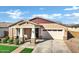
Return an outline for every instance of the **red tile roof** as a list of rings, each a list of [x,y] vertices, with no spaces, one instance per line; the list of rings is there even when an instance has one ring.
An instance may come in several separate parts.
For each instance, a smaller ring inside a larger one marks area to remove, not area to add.
[[[56,22],[48,20],[43,18],[37,17],[34,18],[29,20],[30,21],[31,21],[38,24],[43,23],[56,23]]]

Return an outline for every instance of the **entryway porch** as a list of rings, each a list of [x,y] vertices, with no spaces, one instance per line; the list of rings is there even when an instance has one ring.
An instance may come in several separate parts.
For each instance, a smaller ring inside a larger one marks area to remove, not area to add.
[[[39,39],[39,29],[41,28],[14,28],[16,31],[15,38],[18,39],[19,39],[19,43],[24,42],[29,42],[33,45],[35,45],[36,41],[36,39]]]

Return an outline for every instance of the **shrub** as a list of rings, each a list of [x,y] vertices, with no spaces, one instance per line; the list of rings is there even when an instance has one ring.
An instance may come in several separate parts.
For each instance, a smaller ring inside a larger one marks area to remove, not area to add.
[[[7,36],[4,38],[9,39],[9,37]]]
[[[8,43],[13,44],[13,39],[9,39],[8,42]]]
[[[7,37],[3,39],[3,43],[8,43],[9,37]]]

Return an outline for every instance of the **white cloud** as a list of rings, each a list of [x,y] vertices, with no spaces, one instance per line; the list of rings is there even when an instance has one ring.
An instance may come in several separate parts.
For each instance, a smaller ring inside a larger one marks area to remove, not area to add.
[[[33,13],[32,18],[36,17],[40,17],[50,19],[52,19],[56,17],[61,17],[62,14],[34,14]]]
[[[75,24],[79,24],[79,22],[77,21],[72,22]]]
[[[71,13],[75,16],[78,16],[79,18],[79,13]]]
[[[63,16],[72,17],[79,17],[79,13],[72,13],[68,14],[63,14]]]
[[[0,12],[1,13],[7,14],[8,16],[9,17],[15,19],[19,19],[24,18],[22,16],[23,12],[19,11],[21,10],[19,9],[15,10],[12,10],[4,12]]]
[[[50,18],[48,14],[34,14],[33,13],[32,18],[37,17],[48,18]]]
[[[53,17],[61,16],[63,14],[52,14]]]
[[[72,14],[65,14],[62,16],[72,16]]]
[[[79,10],[79,7],[74,6],[70,8],[66,8],[63,10]]]

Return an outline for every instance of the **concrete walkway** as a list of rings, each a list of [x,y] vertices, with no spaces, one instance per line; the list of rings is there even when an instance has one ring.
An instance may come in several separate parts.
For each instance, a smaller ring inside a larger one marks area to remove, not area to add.
[[[21,52],[24,48],[34,48],[34,46],[30,45],[30,42],[27,42],[23,44],[18,47],[18,48],[11,52],[12,53],[17,53]]]
[[[48,40],[44,42],[38,44],[34,50],[33,49],[33,53],[70,53],[71,52],[64,42],[63,40],[59,40],[55,39],[57,40]]]
[[[51,45],[52,41],[53,40],[48,40],[44,42],[38,44],[33,51],[33,53],[51,53],[52,51],[51,47],[52,49],[52,43]]]

